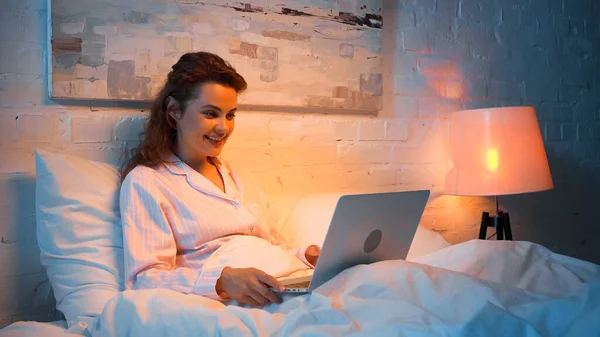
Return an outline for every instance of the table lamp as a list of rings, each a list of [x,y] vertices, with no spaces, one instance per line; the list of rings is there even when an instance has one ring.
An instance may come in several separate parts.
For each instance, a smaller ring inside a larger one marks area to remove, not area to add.
[[[487,227],[495,227],[497,240],[512,240],[509,214],[499,210],[498,196],[503,195],[527,193],[553,189],[553,183],[535,110],[532,106],[519,106],[457,111],[452,113],[450,133],[450,155],[453,165],[447,174],[445,184],[445,193],[450,195],[469,196],[495,196],[496,215],[491,218],[489,212],[483,212],[479,235],[479,239],[486,239]]]

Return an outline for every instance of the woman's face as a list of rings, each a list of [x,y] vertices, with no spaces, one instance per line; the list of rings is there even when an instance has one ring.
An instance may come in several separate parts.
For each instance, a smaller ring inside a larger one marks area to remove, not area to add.
[[[233,133],[235,122],[235,113],[237,109],[237,92],[232,88],[214,83],[203,83],[198,90],[198,96],[190,101],[186,109],[180,114],[174,116],[177,122],[178,135],[177,138],[177,150],[188,157],[196,159],[203,159],[207,157],[215,157],[220,154],[228,138]]]

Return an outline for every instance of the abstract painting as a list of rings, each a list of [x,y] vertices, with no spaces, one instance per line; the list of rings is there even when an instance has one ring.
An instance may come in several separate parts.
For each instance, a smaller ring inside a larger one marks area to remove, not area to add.
[[[379,111],[382,103],[382,0],[258,0],[247,3],[219,0],[51,0],[50,58],[51,98],[74,99],[148,101],[160,90],[172,65],[186,52],[207,51],[220,55],[235,67],[248,81],[248,90],[238,99],[244,105]]]

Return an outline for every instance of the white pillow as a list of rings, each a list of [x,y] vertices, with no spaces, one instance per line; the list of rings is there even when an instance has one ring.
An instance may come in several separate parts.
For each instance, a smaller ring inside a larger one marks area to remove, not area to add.
[[[65,315],[69,327],[99,315],[107,302],[123,289],[123,250],[119,206],[119,176],[117,168],[111,165],[68,155],[52,153],[37,149],[36,154],[36,201],[37,239],[41,254],[41,263],[45,268],[57,302],[57,308]]]
[[[289,216],[280,229],[287,238],[293,238],[295,244],[299,246],[314,244],[322,246],[330,224],[338,199],[344,194],[336,193],[329,193],[325,194],[320,194],[301,196],[293,207]],[[451,245],[443,239],[442,236],[419,225],[407,256],[406,260],[412,260],[416,258],[449,246]]]

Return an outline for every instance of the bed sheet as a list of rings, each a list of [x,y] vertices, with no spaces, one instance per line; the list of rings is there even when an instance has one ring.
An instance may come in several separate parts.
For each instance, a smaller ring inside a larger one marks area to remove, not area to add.
[[[553,253],[542,246],[527,242],[473,240],[432,253],[411,261],[388,261],[350,268],[308,295],[287,295],[283,303],[258,309],[223,303],[198,296],[186,295],[163,289],[125,291],[108,303],[101,316],[95,319],[88,332],[95,336],[352,336],[600,336],[600,266]]]
[[[70,333],[67,332],[67,325],[66,321],[45,322],[23,321],[16,322],[0,330],[0,337],[52,337],[72,337],[77,336],[81,337],[83,335]]]

